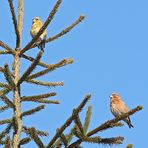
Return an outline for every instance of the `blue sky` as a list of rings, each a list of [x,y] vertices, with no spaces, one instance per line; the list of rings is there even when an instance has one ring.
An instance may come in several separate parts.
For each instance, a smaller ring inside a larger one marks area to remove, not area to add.
[[[66,58],[73,58],[75,62],[71,65],[59,69],[43,77],[39,80],[54,81],[65,81],[65,86],[49,89],[49,88],[29,86],[26,83],[23,87],[22,95],[30,95],[50,92],[51,91],[55,91],[59,94],[54,98],[60,100],[61,104],[59,105],[50,105],[46,107],[46,109],[24,120],[24,124],[37,127],[38,129],[50,131],[50,138],[54,135],[55,131],[72,113],[72,109],[78,105],[87,93],[92,93],[92,98],[89,102],[93,107],[92,121],[89,130],[99,125],[105,121],[113,117],[109,109],[109,95],[113,92],[118,92],[129,107],[130,109],[140,105],[144,106],[144,109],[131,117],[134,128],[130,129],[125,125],[124,127],[112,129],[98,134],[99,136],[106,137],[118,136],[120,135],[125,137],[124,145],[112,146],[115,148],[123,148],[129,143],[133,144],[135,148],[145,147],[148,146],[146,139],[146,132],[148,121],[146,119],[146,115],[148,111],[147,106],[148,70],[147,66],[148,60],[148,21],[147,17],[148,11],[148,2],[145,0],[140,1],[136,0],[113,1],[107,0],[102,1],[98,0],[89,1],[69,0],[64,0],[52,23],[48,27],[47,31],[49,37],[57,33],[76,20],[80,14],[85,14],[86,18],[85,21],[76,26],[72,31],[63,37],[46,45],[45,53],[42,60],[48,63],[54,63]],[[25,1],[24,16],[24,23],[22,47],[24,47],[30,40],[30,30],[32,18],[38,16],[44,21],[45,21],[56,0],[50,0],[39,1],[33,0],[31,1]],[[2,40],[10,46],[15,48],[15,35],[9,10],[8,3],[6,0],[0,0],[0,40]],[[12,57],[8,56],[1,56],[1,66],[12,61]],[[27,110],[38,105],[36,104],[27,103],[22,106],[23,110]],[[25,70],[30,63],[23,60],[21,62],[21,73]],[[86,148],[104,147],[102,145],[82,144]],[[38,49],[36,48],[26,53],[29,55],[36,56]],[[0,116],[3,118],[10,115],[9,111],[6,113],[1,113]],[[34,143],[32,142],[24,147],[25,148],[30,147],[35,148]],[[82,119],[84,119],[86,109],[85,108],[81,114]],[[49,138],[42,138],[46,144],[49,140]],[[17,1],[15,0],[15,5],[17,9]],[[3,81],[2,75],[0,75],[1,81]]]

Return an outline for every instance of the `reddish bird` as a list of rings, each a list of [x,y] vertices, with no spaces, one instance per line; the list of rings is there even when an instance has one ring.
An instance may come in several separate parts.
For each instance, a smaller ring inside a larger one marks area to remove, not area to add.
[[[110,109],[113,115],[116,117],[125,113],[129,111],[128,107],[126,105],[121,99],[120,95],[117,93],[112,93],[112,95],[110,97]],[[128,117],[123,120],[128,124],[129,128],[134,127],[131,123],[130,117]]]

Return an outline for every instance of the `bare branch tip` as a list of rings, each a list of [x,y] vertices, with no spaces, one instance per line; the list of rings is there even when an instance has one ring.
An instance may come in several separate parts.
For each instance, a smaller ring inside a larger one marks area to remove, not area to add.
[[[143,106],[139,106],[141,105],[137,106],[137,110],[142,110],[143,108]]]
[[[8,68],[8,64],[7,63],[3,66],[6,68]]]
[[[82,22],[83,18],[84,20],[86,16],[83,14],[80,15],[80,19]]]
[[[58,101],[56,101],[56,104],[60,104],[60,102]]]
[[[61,86],[64,86],[64,82],[62,81],[63,82],[59,82],[60,87]]]
[[[84,97],[87,98],[89,100],[91,98],[91,94],[88,94]]]
[[[70,58],[71,59],[67,59],[67,64],[72,64],[74,61],[74,59]]]

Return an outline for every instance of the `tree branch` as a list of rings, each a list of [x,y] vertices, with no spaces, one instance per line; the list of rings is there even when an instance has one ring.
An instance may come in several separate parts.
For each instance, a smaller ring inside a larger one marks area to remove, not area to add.
[[[20,36],[17,25],[17,21],[14,8],[12,0],[8,0],[11,12],[12,16],[12,18],[13,22],[16,35],[16,48],[20,47]]]
[[[1,106],[0,109],[0,113],[10,108],[8,105],[4,105],[6,106]]]
[[[54,92],[50,93],[40,95],[32,96],[22,97],[21,101],[25,102],[23,101],[29,101],[41,103],[48,104],[59,104],[59,101],[57,100],[43,100],[43,99],[53,96],[55,96],[57,94]]]
[[[32,140],[31,137],[27,137],[22,139],[21,140],[19,146],[20,147],[22,145],[24,145],[28,143]]]
[[[56,69],[57,68],[59,68],[68,64],[69,64],[73,63],[73,59],[65,59],[55,64],[48,65],[48,68],[39,72],[36,73],[29,76],[28,79],[33,79],[44,75],[47,74],[47,73],[52,71]]]
[[[90,123],[92,111],[92,106],[91,105],[89,106],[88,107],[85,119],[84,126],[83,124],[84,133],[86,133],[88,129]]]
[[[38,85],[50,87],[61,86],[65,85],[64,84],[64,82],[45,82],[31,79],[27,79],[29,80],[26,80],[26,82]]]
[[[113,126],[110,125],[116,124],[119,120],[120,121],[129,116],[134,114],[136,112],[142,110],[142,106],[137,106],[137,107],[122,115],[106,122],[101,125],[98,127],[94,129],[89,132],[88,132],[86,136],[89,137],[97,133],[98,132],[109,128]],[[78,139],[78,140],[69,145],[68,148],[72,148],[81,144],[82,141],[83,143],[83,140],[82,139]]]
[[[13,55],[15,54],[15,51],[12,49],[7,45],[0,40],[0,46],[7,50]]]
[[[5,124],[11,123],[12,121],[12,119],[6,119],[4,120],[0,120],[0,125]]]
[[[10,85],[9,85],[6,83],[1,83],[0,81],[0,87],[2,87],[6,88],[11,89]]]
[[[29,127],[23,126],[23,132],[27,134],[28,134],[28,131],[33,128],[35,129],[38,136],[45,136],[46,137],[50,135],[48,133],[44,131],[38,130],[37,129],[33,127]]]
[[[30,101],[44,104],[59,104],[61,103],[57,100],[27,100]]]
[[[25,72],[22,76],[18,82],[18,87],[26,78],[27,80],[27,78],[35,68],[39,62],[42,56],[43,52],[43,51],[40,50],[35,59],[30,66]]]
[[[43,109],[44,109],[45,105],[41,105],[37,107],[36,107],[33,109],[23,112],[21,116],[22,117],[34,114],[34,113],[38,112]]]
[[[15,107],[12,101],[10,101],[7,97],[3,95],[4,96],[0,96],[1,100],[9,106],[9,107],[14,109]]]
[[[35,60],[35,59],[27,55],[23,54],[22,55],[23,58],[28,60],[32,62]],[[43,62],[40,62],[37,64],[45,68],[48,68],[48,64],[47,64]]]
[[[1,90],[0,91],[0,96],[6,95],[10,90],[11,89],[5,88]]]
[[[137,107],[124,114],[119,116],[120,117],[117,117],[111,120],[109,120],[104,123],[98,127],[94,129],[88,133],[86,134],[89,136],[90,136],[100,131],[110,128],[110,124],[111,125],[118,122],[119,121],[120,121],[129,116],[132,115],[138,111],[142,110],[142,106],[137,106]]]
[[[0,67],[0,72],[4,73],[4,68],[2,67]]]
[[[55,96],[57,94],[54,92],[52,92],[50,93],[43,94],[39,95],[29,96],[25,97],[27,96],[21,98],[21,101],[27,101],[34,100],[38,100],[50,97]]]
[[[0,141],[10,132],[12,125],[12,123],[9,123],[5,129],[5,130],[0,133]]]
[[[62,133],[60,137],[61,139],[61,140],[63,143],[65,147],[66,148],[67,148],[68,142],[65,135],[63,134]]]
[[[7,81],[11,87],[12,90],[14,90],[15,86],[14,79],[13,81],[12,73],[10,71],[8,64],[5,64],[4,74]]]
[[[11,141],[10,136],[7,136],[5,143],[5,144],[4,148],[11,148]]]
[[[65,135],[68,145],[72,139],[72,138],[74,135],[73,131],[74,131],[77,126],[75,124],[71,129],[69,133]],[[54,144],[53,143],[52,148],[56,148],[55,147],[61,148],[63,142],[62,142],[61,138],[58,138]]]
[[[45,148],[44,144],[42,142],[38,136],[36,132],[35,128],[31,128],[28,130],[30,137],[31,135],[31,137],[39,147],[40,148]]]
[[[0,54],[11,54],[11,52],[7,50],[0,50]]]
[[[55,35],[54,36],[47,39],[46,42],[47,43],[59,38],[60,37],[64,35],[70,31],[78,24],[86,17],[83,15],[81,15],[77,20],[65,29],[63,30],[59,33]]]
[[[47,148],[51,148],[52,144],[53,145],[63,132],[72,122],[77,116],[84,106],[85,106],[89,99],[90,99],[91,95],[86,95],[84,99],[80,104],[75,110],[75,111],[66,121],[58,130],[47,146]]]
[[[107,144],[111,146],[112,145],[122,144],[122,143],[124,139],[125,138],[118,136],[119,137],[106,138],[96,137],[92,137],[88,138],[87,136],[84,140],[86,142],[92,143],[103,144],[107,145]],[[68,148],[70,148],[69,146]]]
[[[133,144],[129,144],[125,147],[128,148],[133,148]]]
[[[24,8],[24,1],[22,0],[18,0],[18,13],[19,11],[18,16],[18,29],[20,37],[20,42],[17,47],[20,48],[21,42],[22,33],[23,27],[23,22]]]
[[[77,126],[82,135],[84,135],[84,131],[81,121],[79,117],[79,115],[75,118],[74,122],[75,120],[75,123]]]

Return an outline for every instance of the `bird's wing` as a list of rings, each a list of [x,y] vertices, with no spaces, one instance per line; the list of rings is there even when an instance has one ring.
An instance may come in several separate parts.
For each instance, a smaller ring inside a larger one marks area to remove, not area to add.
[[[121,115],[121,113],[119,109],[116,105],[117,104],[112,103],[110,107],[110,109],[113,115],[116,117],[120,115]]]
[[[120,109],[121,114],[128,112],[129,110],[125,103],[121,100],[117,103],[117,107],[119,111]]]
[[[47,34],[46,29],[40,36],[41,40],[44,40],[45,41],[47,37]]]

